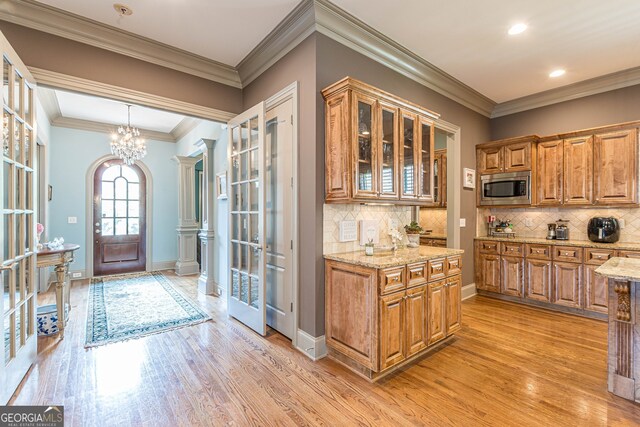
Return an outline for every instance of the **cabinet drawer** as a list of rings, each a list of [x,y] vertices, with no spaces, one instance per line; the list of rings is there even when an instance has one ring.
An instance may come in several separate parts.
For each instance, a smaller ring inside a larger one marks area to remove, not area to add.
[[[404,273],[405,269],[403,265],[400,267],[396,267],[380,270],[379,277],[380,294],[383,295],[391,293],[405,288]]]
[[[481,253],[494,254],[498,254],[499,252],[499,242],[491,241],[479,241],[478,244],[478,248]]]
[[[428,263],[424,262],[407,265],[407,287],[411,287],[423,284],[427,282],[427,264]]]
[[[555,246],[553,250],[553,259],[556,261],[571,262],[578,263],[582,263],[583,257],[583,248],[579,247],[563,246]]]
[[[453,257],[448,257],[446,260],[446,275],[449,276],[453,276],[459,274],[461,274],[462,265],[461,256],[451,256]]]
[[[527,258],[539,259],[544,260],[551,260],[551,245],[527,244],[525,248],[525,254]]]
[[[626,258],[640,258],[640,251],[635,251],[621,250],[617,252],[617,256],[619,257]]]
[[[437,259],[428,261],[428,281],[438,280],[442,279],[446,277],[446,268],[445,259]]]
[[[614,250],[594,248],[585,248],[584,261],[587,264],[598,265],[602,264],[614,256],[615,252]]]
[[[524,245],[521,243],[502,243],[501,246],[501,252],[503,255],[514,256],[523,256],[524,252]]]

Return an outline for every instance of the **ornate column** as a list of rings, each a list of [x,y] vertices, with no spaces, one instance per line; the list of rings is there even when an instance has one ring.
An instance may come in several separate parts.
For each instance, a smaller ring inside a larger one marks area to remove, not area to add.
[[[199,272],[199,266],[197,262],[197,242],[198,224],[196,220],[195,203],[195,165],[200,159],[191,157],[175,156],[174,159],[178,164],[179,168],[178,179],[179,191],[178,200],[178,204],[179,213],[177,231],[178,237],[178,258],[175,267],[176,274],[181,275],[195,274]]]
[[[200,139],[197,143],[203,154],[203,175],[202,228],[199,234],[201,241],[201,274],[198,281],[198,290],[202,293],[209,295],[221,296],[221,291],[213,275],[213,268],[215,260],[215,248],[213,242],[215,236],[214,232],[215,218],[214,204],[216,188],[214,168],[214,147],[217,140],[207,139]]]

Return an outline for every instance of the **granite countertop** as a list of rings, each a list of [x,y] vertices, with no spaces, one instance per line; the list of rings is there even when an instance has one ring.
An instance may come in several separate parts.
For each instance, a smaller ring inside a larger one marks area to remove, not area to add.
[[[640,259],[613,257],[595,270],[595,274],[616,280],[625,281],[640,282]]]
[[[387,250],[385,251],[374,252],[374,256],[369,256],[365,255],[364,250],[352,252],[331,254],[325,254],[323,258],[327,259],[377,269],[397,266],[460,254],[465,252],[459,249],[440,248],[425,246],[421,246],[417,248],[406,248],[397,250],[395,253]]]
[[[491,237],[488,236],[484,237],[476,237],[475,240],[485,240],[505,242],[540,244],[550,245],[575,246],[594,248],[621,250],[635,250],[640,251],[640,243],[623,243],[619,242],[613,243],[598,243],[587,240],[548,240],[543,238],[525,237],[505,238],[507,237]]]
[[[427,234],[425,233],[421,233],[420,236],[422,238],[441,239],[447,240],[447,236],[442,234],[437,234],[431,233]]]

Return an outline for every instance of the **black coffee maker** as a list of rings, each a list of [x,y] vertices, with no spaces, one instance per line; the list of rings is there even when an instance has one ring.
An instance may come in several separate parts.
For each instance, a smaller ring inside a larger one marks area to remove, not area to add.
[[[620,236],[620,229],[618,220],[613,217],[594,217],[589,220],[588,227],[588,237],[592,242],[607,243],[614,243],[618,241]]]

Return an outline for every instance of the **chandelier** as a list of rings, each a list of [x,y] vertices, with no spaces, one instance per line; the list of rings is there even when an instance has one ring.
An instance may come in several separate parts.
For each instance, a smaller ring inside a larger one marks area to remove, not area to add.
[[[141,159],[147,154],[146,149],[146,144],[144,139],[140,138],[140,133],[138,129],[131,126],[130,119],[130,111],[131,105],[127,104],[128,112],[128,121],[126,126],[122,125],[118,127],[117,132],[112,133],[111,150],[112,154],[116,155],[124,161],[126,165],[133,165],[135,161]]]

